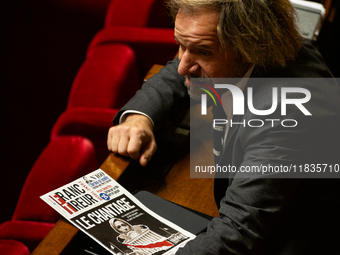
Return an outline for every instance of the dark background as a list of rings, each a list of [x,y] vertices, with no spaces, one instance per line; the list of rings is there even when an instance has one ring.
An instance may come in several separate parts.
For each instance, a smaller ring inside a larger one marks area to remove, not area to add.
[[[14,210],[20,192],[28,173],[39,155],[48,143],[50,132],[59,115],[65,110],[69,91],[78,69],[85,58],[86,49],[95,33],[103,28],[105,13],[95,14],[89,11],[66,7],[50,1],[34,0],[30,1],[20,0],[0,1],[0,55],[1,117],[1,179],[0,183],[1,211],[0,222],[10,219]]]
[[[59,115],[65,110],[69,91],[78,69],[85,58],[86,49],[95,33],[103,27],[105,13],[95,13],[81,9],[73,8],[68,8],[50,1],[34,0],[28,1],[20,0],[0,1],[0,56],[1,116],[1,177],[0,186],[1,206],[0,223],[11,218],[18,198],[26,177],[38,156],[48,143],[50,132]],[[326,62],[336,77],[340,77],[339,59],[340,35],[339,13],[333,23],[326,22],[319,37],[318,46],[324,57]]]

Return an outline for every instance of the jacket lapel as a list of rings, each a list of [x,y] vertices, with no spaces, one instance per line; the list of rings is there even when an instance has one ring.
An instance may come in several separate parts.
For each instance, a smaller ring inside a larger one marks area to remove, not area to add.
[[[229,158],[229,156],[231,160],[231,156],[233,145],[234,145],[235,137],[240,125],[243,125],[241,124],[235,124],[237,125],[230,126],[229,129],[225,143],[225,149],[224,149],[219,162],[220,163],[225,160],[222,159],[224,158]],[[241,115],[237,115],[232,118],[233,123],[237,123],[241,121],[242,117]],[[224,162],[224,164],[229,163],[227,164],[232,164],[232,162],[230,161],[228,162]]]

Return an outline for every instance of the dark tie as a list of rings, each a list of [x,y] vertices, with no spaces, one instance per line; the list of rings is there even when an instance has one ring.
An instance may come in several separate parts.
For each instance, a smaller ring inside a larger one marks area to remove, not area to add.
[[[213,147],[214,159],[215,165],[220,161],[221,155],[223,151],[223,146],[224,142],[223,142],[226,126],[227,125],[222,122],[224,121],[218,121],[223,123],[219,124],[216,121],[215,126],[213,123]],[[213,117],[215,120],[219,119],[223,120],[227,119],[227,116],[221,105],[217,107],[213,106],[212,113],[213,111]]]

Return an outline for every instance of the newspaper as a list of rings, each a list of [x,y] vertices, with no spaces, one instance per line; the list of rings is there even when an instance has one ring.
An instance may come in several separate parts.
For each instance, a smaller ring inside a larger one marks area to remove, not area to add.
[[[137,254],[135,255],[163,254],[167,255],[174,254],[179,248],[184,246],[187,242],[196,236],[156,214],[147,208],[125,189],[102,170],[99,169],[87,175],[44,195],[41,198],[64,217],[71,223],[96,241],[107,250],[116,255]]]

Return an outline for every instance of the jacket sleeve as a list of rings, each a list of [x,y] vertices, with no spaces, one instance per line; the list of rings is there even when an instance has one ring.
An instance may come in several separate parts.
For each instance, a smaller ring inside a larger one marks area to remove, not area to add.
[[[126,110],[134,110],[142,112],[148,115],[152,119],[156,126],[163,120],[171,114],[175,115],[176,113],[185,103],[189,99],[186,87],[184,85],[184,77],[179,75],[177,70],[179,62],[178,57],[175,60],[168,62],[166,66],[162,68],[160,72],[156,74],[145,82],[140,90],[129,101],[114,118],[114,124],[118,124],[121,114]]]

